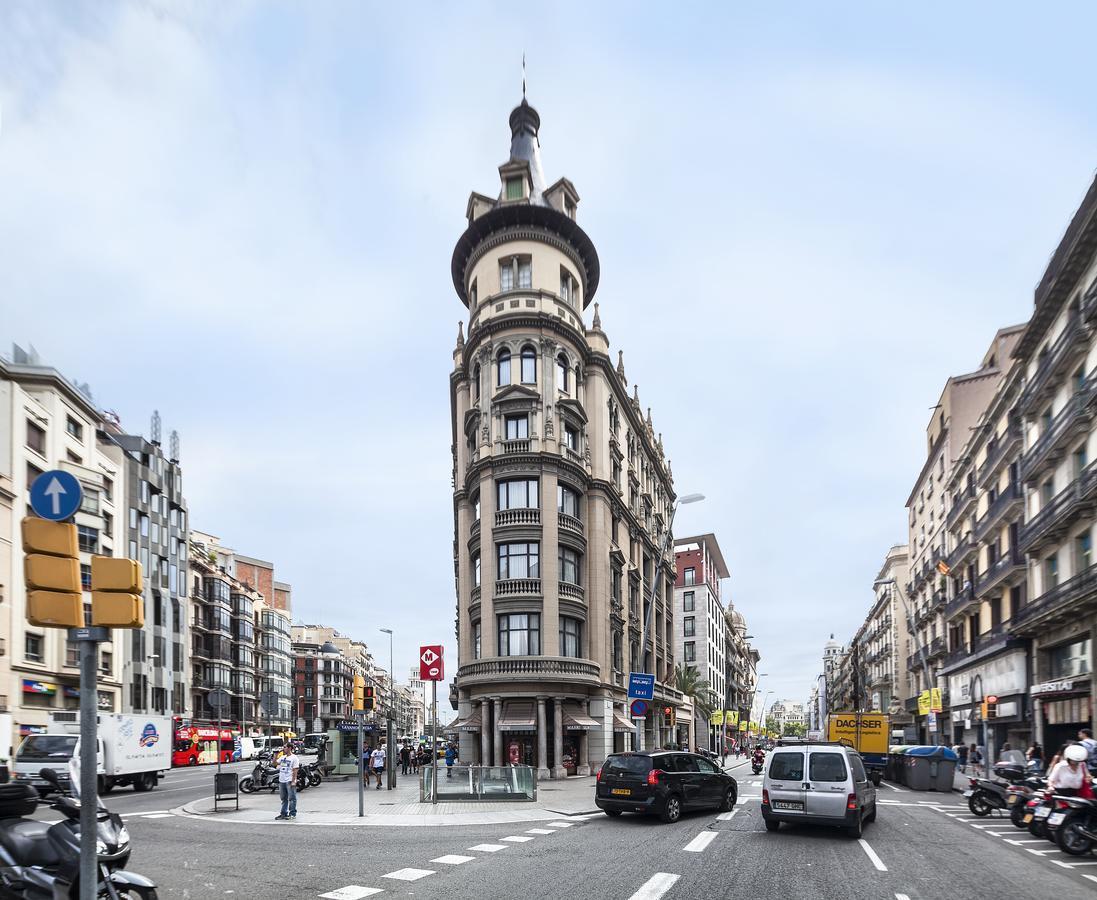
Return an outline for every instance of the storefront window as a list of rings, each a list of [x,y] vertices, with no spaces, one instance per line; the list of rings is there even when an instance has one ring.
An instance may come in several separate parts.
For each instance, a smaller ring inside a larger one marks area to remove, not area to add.
[[[1089,673],[1090,638],[1086,638],[1080,641],[1051,648],[1048,652],[1049,680],[1054,680],[1087,674]]]

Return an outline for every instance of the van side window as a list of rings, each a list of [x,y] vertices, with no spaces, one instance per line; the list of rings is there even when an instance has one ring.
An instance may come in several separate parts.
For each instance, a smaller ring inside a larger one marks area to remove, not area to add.
[[[849,754],[848,759],[856,782],[862,782],[867,781],[867,775],[859,755]]]
[[[843,761],[844,754],[838,753],[810,753],[810,780],[820,782],[842,782],[846,780],[846,767]]]
[[[768,776],[771,780],[784,781],[802,781],[804,773],[804,761],[803,754],[799,753],[780,752],[773,755]]]

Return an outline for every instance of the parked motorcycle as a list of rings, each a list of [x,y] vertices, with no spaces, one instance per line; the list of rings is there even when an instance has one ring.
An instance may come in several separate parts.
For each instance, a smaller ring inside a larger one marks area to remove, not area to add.
[[[1056,809],[1049,817],[1049,825],[1052,819],[1057,819],[1056,842],[1063,851],[1071,855],[1079,856],[1089,854],[1097,843],[1097,800],[1074,796],[1069,797],[1057,796],[1056,799],[1066,804],[1066,809]]]
[[[1009,763],[994,766],[993,771],[999,780],[969,777],[969,788],[962,793],[967,798],[969,808],[973,815],[983,817],[990,815],[994,810],[1009,810],[1009,788],[1024,784],[1028,778],[1024,765]]]
[[[1012,824],[1019,829],[1026,830],[1027,826],[1024,820],[1027,802],[1038,791],[1046,788],[1046,779],[1038,776],[1030,776],[1019,784],[1014,784],[1007,788],[1006,802]]]
[[[309,785],[314,786],[320,785],[323,779],[323,774],[322,769],[318,762],[314,762],[303,768],[303,771],[308,780]]]
[[[13,900],[76,900],[79,895],[80,832],[80,805],[78,784],[73,787],[73,797],[66,796],[56,772],[47,768],[40,771],[40,776],[59,791],[48,806],[62,814],[63,821],[52,824],[28,818],[41,802],[40,796],[31,785],[6,785],[0,793],[0,895]],[[130,837],[119,815],[110,813],[100,802],[97,812],[98,897],[119,900],[157,900],[155,884],[143,876],[123,870],[130,855]]]
[[[240,791],[247,793],[256,793],[263,790],[276,791],[278,782],[277,778],[278,772],[277,767],[261,760],[253,767],[252,774],[241,779],[239,786]]]

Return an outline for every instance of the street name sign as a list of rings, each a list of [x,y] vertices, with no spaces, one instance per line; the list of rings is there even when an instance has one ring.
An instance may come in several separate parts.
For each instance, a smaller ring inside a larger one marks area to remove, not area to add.
[[[30,499],[33,511],[40,517],[54,521],[63,521],[73,516],[82,503],[82,489],[78,480],[71,473],[61,470],[48,470],[37,477],[31,486]]]
[[[654,700],[654,687],[655,675],[651,674],[630,672],[629,676],[628,695],[630,699]]]

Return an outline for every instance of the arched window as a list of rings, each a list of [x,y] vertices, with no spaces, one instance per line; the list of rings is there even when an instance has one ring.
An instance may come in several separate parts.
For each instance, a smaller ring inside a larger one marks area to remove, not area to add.
[[[557,368],[557,386],[559,390],[567,393],[569,390],[569,373],[567,357],[561,354],[557,358],[556,362]]]
[[[509,350],[505,348],[500,350],[497,356],[498,379],[497,382],[500,387],[511,384],[511,375],[510,370],[511,358],[511,354]]]
[[[527,344],[521,351],[521,382],[524,384],[536,384],[536,356],[534,348]]]
[[[481,380],[481,369],[478,363],[474,368],[473,377],[473,381],[474,399],[478,401],[480,399],[481,389],[480,378]]]

